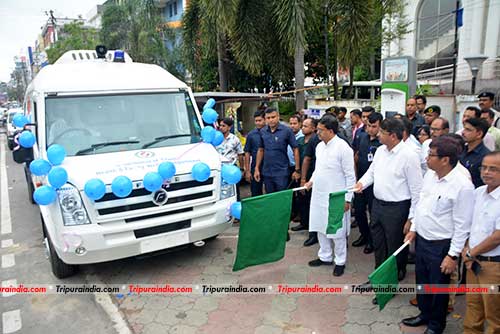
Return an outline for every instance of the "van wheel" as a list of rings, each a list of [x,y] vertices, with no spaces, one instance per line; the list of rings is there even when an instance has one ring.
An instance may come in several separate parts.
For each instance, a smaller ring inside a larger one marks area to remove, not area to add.
[[[35,190],[34,187],[29,170],[28,169],[28,164],[25,164],[24,169],[27,186],[29,200],[31,204],[36,204],[33,197],[34,191]]]
[[[77,266],[73,265],[69,265],[62,261],[57,254],[51,240],[49,235],[46,231],[44,225],[44,236],[45,234],[44,243],[46,248],[46,252],[48,256],[51,266],[52,271],[55,276],[60,279],[66,278],[74,275],[77,271]]]
[[[209,242],[214,240],[218,237],[218,233],[217,235],[210,237],[204,240],[205,241]]]

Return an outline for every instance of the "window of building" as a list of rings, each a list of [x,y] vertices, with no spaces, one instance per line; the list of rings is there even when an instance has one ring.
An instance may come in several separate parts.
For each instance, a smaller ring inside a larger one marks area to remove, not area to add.
[[[175,1],[173,2],[173,6],[174,16],[176,16],[178,14],[177,9],[177,1]]]
[[[435,68],[453,64],[454,48],[455,14],[456,0],[423,0],[419,9],[417,19],[416,48],[416,56],[419,70]]]
[[[172,17],[173,15],[173,7],[172,3],[169,3],[169,17]]]

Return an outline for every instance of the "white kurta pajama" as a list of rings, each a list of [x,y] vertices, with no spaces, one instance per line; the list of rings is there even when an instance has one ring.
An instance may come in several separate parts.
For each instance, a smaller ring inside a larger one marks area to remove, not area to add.
[[[336,136],[326,144],[322,141],[316,146],[316,163],[315,170],[311,178],[312,184],[312,194],[310,210],[310,216],[309,231],[314,232],[318,232],[318,238],[320,246],[318,253],[319,259],[326,262],[331,262],[333,258],[332,243],[332,238],[335,246],[335,265],[343,265],[346,263],[347,251],[346,238],[349,234],[350,228],[350,210],[344,213],[342,228],[338,230],[336,234],[332,235],[326,235],[328,220],[329,196],[330,193],[344,190],[353,187],[356,181],[354,170],[354,166],[353,151],[345,141]],[[352,191],[345,194],[345,201],[350,202],[353,196]]]

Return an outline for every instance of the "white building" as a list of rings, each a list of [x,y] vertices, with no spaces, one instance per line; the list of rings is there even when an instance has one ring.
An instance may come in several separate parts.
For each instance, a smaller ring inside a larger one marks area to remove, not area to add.
[[[429,80],[440,85],[444,91],[450,92],[452,79],[454,46],[456,0],[408,0],[405,9],[405,15],[411,23],[409,27],[411,31],[400,40],[394,42],[383,50],[383,57],[409,55],[416,58],[418,66],[418,80]],[[458,30],[458,52],[456,76],[456,93],[466,93],[470,91],[472,75],[469,67],[464,57],[470,56],[483,55],[488,57],[478,74],[476,91],[489,90],[495,92],[498,97],[500,92],[500,0],[460,0],[460,5],[463,9],[463,25]]]

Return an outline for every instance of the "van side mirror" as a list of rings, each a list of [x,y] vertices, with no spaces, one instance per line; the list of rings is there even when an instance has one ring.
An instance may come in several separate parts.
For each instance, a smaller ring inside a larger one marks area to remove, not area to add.
[[[21,146],[18,147],[13,150],[13,160],[17,163],[21,164],[23,163],[27,163],[29,164],[34,158],[33,152],[33,148],[25,148]]]

